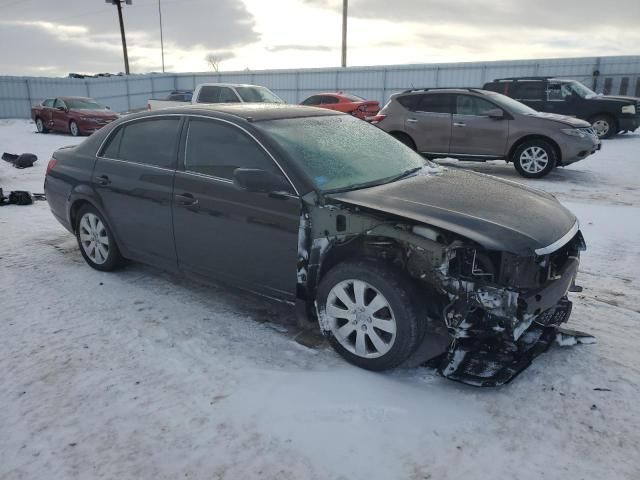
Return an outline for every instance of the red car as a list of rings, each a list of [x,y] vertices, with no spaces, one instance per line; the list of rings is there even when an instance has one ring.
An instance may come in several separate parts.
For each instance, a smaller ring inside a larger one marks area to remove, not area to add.
[[[377,101],[369,101],[357,96],[339,92],[337,93],[322,93],[313,95],[301,102],[302,105],[313,106],[335,110],[351,114],[359,118],[364,120],[368,117],[375,116],[381,108]]]
[[[54,99],[46,99],[40,104],[31,108],[31,117],[35,122],[38,132],[43,133],[50,131],[68,132],[73,136],[83,135],[92,133],[118,118],[118,114],[110,111],[108,107],[98,104],[95,100],[85,97],[58,97]]]

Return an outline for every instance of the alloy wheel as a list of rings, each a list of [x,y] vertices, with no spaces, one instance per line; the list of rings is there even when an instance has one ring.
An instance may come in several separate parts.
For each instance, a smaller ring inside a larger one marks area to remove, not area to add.
[[[109,254],[109,238],[104,225],[98,216],[92,213],[86,213],[81,219],[79,225],[79,235],[82,248],[89,259],[96,264],[100,265],[106,262]]]
[[[37,132],[42,133],[44,130],[44,126],[42,121],[39,117],[36,121]]]
[[[70,124],[70,132],[74,137],[77,136],[78,136],[79,132],[78,127],[76,123],[72,121]]]
[[[597,119],[592,125],[598,137],[602,138],[607,136],[606,135],[608,134],[611,127],[608,121],[604,119]]]
[[[347,350],[353,354],[363,358],[377,358],[386,354],[393,346],[396,336],[397,325],[393,312],[388,301],[382,293],[366,282],[359,280],[349,279],[338,283],[331,289],[327,298],[326,309],[326,316],[329,321],[331,332],[337,341]]]
[[[536,146],[532,146],[525,149],[520,156],[520,164],[523,170],[531,174],[537,174],[543,171],[547,166],[549,162],[549,157],[545,149]]]

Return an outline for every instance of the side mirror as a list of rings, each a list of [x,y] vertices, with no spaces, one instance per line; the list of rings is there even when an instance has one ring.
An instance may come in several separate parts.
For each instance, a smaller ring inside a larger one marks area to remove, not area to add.
[[[58,110],[61,111],[66,111],[66,108],[62,106],[59,106],[55,108]]]
[[[492,109],[487,112],[488,117],[496,120],[500,120],[504,118],[504,113],[502,109],[496,108],[497,109]]]
[[[259,169],[254,169],[236,168],[233,174],[233,183],[238,188],[250,192],[259,193],[290,192],[290,186],[286,179],[279,175]]]
[[[110,106],[106,106],[104,107],[108,110],[110,110]]]

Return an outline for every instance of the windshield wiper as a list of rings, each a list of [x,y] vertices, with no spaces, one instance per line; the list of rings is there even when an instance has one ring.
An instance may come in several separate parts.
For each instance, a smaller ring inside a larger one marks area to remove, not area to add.
[[[410,169],[398,175],[385,178],[373,181],[354,184],[344,187],[327,190],[324,191],[325,194],[338,193],[365,188],[367,188],[381,185],[394,182],[403,178],[405,178],[415,173],[423,168],[422,166]]]

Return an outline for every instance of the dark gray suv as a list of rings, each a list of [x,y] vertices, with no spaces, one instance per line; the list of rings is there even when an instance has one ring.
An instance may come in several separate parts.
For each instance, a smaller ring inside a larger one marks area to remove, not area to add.
[[[482,161],[493,159],[502,159],[513,163],[518,173],[524,177],[537,178],[545,176],[556,166],[564,166],[583,159],[600,149],[602,144],[588,122],[571,117],[538,112],[527,106],[504,95],[479,89],[421,89],[406,91],[393,96],[372,122],[418,152],[430,158],[446,157]]]

